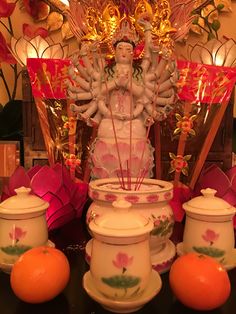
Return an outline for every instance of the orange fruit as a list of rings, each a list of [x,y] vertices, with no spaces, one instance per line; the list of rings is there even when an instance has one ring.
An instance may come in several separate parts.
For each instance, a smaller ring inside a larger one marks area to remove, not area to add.
[[[60,294],[66,286],[70,277],[70,268],[68,260],[64,253],[57,249],[52,247],[40,246],[31,249],[24,253],[20,257],[15,263],[12,268],[10,279],[11,288],[17,297],[22,300],[29,303],[40,303],[48,301]]]
[[[230,280],[227,271],[214,259],[208,256],[195,253],[189,253],[176,259],[170,268],[169,279],[170,286],[174,294],[179,301],[188,307],[198,310],[209,310],[214,309],[224,304],[230,295],[231,287]]]

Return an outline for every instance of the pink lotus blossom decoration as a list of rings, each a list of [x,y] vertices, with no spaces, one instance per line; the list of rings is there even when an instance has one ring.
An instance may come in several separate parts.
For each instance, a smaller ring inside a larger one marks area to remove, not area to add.
[[[12,230],[13,231],[9,233],[9,235],[10,239],[15,240],[16,240],[17,243],[21,238],[24,238],[27,232],[22,230],[21,228],[17,227],[14,228],[13,226]]]
[[[113,260],[113,264],[115,267],[123,269],[123,271],[124,273],[127,268],[127,267],[131,265],[133,261],[133,256],[129,257],[126,253],[119,252],[116,256],[116,258],[117,259]]]
[[[218,240],[219,236],[219,234],[217,233],[214,232],[216,231],[209,229],[208,229],[204,232],[206,233],[202,235],[202,237],[207,243],[208,241],[210,245],[213,245],[216,240]]]
[[[30,187],[33,193],[49,203],[49,207],[46,213],[46,218],[49,230],[59,228],[75,218],[79,218],[81,217],[84,205],[87,199],[88,184],[83,182],[73,182],[66,167],[60,164],[56,164],[52,167],[46,166],[35,166],[27,171],[21,166],[17,168],[9,180],[9,185],[4,187],[1,199],[2,201],[7,198],[16,194],[14,190],[22,186]]]

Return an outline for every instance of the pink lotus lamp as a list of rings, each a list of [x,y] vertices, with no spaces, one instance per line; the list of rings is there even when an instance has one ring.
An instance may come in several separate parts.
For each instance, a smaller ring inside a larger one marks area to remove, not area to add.
[[[49,203],[49,207],[46,213],[46,218],[49,230],[58,228],[64,225],[73,219],[81,217],[84,205],[87,199],[87,195],[88,185],[83,182],[74,182],[71,178],[69,173],[66,167],[60,164],[56,164],[52,167],[46,166],[36,166],[27,171],[21,166],[17,168],[9,180],[9,185],[4,187],[1,199],[2,201],[11,196],[16,194],[15,189],[23,186],[30,187],[33,193]]]

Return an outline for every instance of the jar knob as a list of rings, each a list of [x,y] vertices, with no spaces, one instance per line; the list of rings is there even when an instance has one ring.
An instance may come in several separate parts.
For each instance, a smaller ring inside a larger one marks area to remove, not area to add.
[[[23,186],[14,190],[18,196],[23,197],[28,196],[31,191],[31,188],[27,188]]]
[[[209,198],[213,198],[217,192],[215,189],[207,188],[206,189],[202,189],[201,192],[202,193],[204,197]]]

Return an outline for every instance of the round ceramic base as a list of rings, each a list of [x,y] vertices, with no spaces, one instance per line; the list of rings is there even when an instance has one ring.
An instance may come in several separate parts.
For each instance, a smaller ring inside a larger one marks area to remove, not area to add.
[[[1,271],[3,271],[5,273],[10,274],[13,266],[13,264],[3,263],[3,262],[1,263],[0,261],[0,267]],[[46,245],[46,246],[51,247],[55,247],[55,244],[51,241],[49,239]]]
[[[85,273],[83,280],[83,286],[85,290],[91,298],[100,304],[109,311],[116,313],[131,313],[136,311],[143,307],[147,303],[158,294],[162,286],[162,282],[160,277],[158,273],[154,271],[152,271],[149,284],[143,293],[137,297],[131,299],[123,300],[116,300],[110,299],[106,297],[96,289],[90,271]]]
[[[159,252],[155,254],[151,254],[151,256],[152,268],[161,274],[167,272],[170,268],[175,258],[176,254],[176,250],[175,246],[172,241],[168,239],[163,249]]]
[[[152,268],[159,273],[163,273],[168,271],[170,268],[175,258],[176,254],[176,249],[174,244],[169,240],[167,240],[163,250],[155,254],[151,254],[151,258]],[[85,249],[85,259],[88,264],[90,264],[91,257],[92,239],[90,239],[87,243]]]
[[[236,267],[236,249],[234,249],[233,248],[232,253],[229,258],[229,259],[226,264],[222,264],[223,267],[228,271]],[[181,242],[177,244],[176,249],[178,257],[179,256],[181,256],[187,253],[185,251],[184,253],[183,246],[183,242]]]

